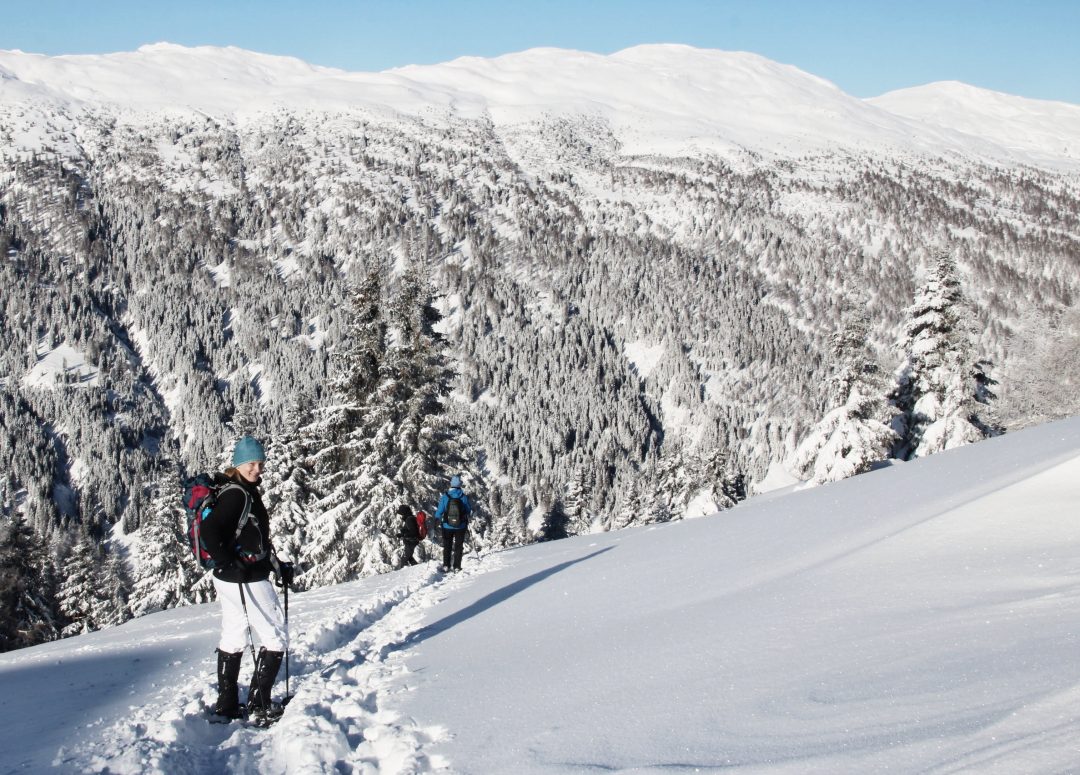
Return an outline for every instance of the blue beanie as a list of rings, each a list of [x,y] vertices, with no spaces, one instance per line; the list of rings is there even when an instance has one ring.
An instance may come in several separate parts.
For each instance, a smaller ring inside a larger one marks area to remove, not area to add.
[[[265,461],[266,457],[264,447],[260,442],[250,435],[246,435],[239,440],[234,449],[232,457],[232,465],[235,467],[249,462],[260,461]]]
[[[460,488],[462,483],[460,476],[454,474],[450,481],[450,488]]]

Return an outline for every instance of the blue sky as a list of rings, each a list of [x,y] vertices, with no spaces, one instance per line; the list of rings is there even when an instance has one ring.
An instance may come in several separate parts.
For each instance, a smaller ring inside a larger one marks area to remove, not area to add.
[[[465,55],[494,56],[540,45],[607,53],[642,43],[683,43],[699,47],[751,51],[829,79],[854,96],[867,97],[898,88],[942,80],[958,80],[986,88],[1036,98],[1080,102],[1080,0],[740,0],[256,0],[3,0],[0,10],[0,48],[50,54],[130,51],[145,43],[166,41],[187,45],[233,45],[262,52],[295,56],[313,63],[351,70],[380,70],[412,63],[438,63]]]

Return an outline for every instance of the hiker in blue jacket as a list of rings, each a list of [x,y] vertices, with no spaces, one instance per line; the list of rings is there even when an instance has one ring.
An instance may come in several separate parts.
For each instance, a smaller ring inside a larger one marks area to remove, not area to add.
[[[468,525],[468,520],[472,510],[469,500],[461,488],[462,484],[460,476],[454,475],[450,481],[450,489],[442,495],[435,513],[436,520],[442,528],[443,544],[443,571],[454,570],[458,572],[461,568],[464,540]]]
[[[244,436],[235,444],[231,467],[223,472],[229,484],[221,490],[216,502],[203,524],[202,535],[207,550],[214,560],[213,581],[222,610],[222,627],[218,648],[218,698],[214,709],[216,714],[228,718],[239,718],[245,713],[238,700],[238,678],[242,656],[248,640],[248,627],[254,630],[261,643],[247,701],[247,712],[263,720],[280,714],[280,707],[270,702],[270,693],[287,647],[287,636],[282,610],[269,576],[275,572],[282,587],[292,583],[293,567],[275,556],[270,537],[270,521],[258,488],[266,457],[263,445],[252,436]]]

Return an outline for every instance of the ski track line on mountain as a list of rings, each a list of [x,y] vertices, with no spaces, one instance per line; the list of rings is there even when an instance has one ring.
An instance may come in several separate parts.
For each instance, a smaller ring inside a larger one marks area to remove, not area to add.
[[[312,625],[290,644],[290,682],[293,696],[280,721],[266,730],[240,723],[209,724],[206,711],[216,700],[216,679],[205,661],[186,668],[174,684],[160,689],[148,703],[132,707],[128,719],[100,729],[94,739],[70,750],[60,749],[53,763],[63,771],[128,774],[197,775],[208,772],[254,773],[315,772],[375,773],[411,773],[449,770],[447,761],[423,753],[428,744],[448,738],[448,731],[438,726],[425,727],[381,706],[384,700],[394,692],[408,691],[399,681],[408,671],[403,662],[402,644],[418,629],[426,611],[478,573],[495,568],[491,558],[481,566],[470,562],[462,573],[446,578],[434,570],[364,597],[345,607],[336,605],[331,615]],[[283,672],[276,685],[277,694],[284,693]],[[239,684],[245,688],[247,678],[243,673]]]

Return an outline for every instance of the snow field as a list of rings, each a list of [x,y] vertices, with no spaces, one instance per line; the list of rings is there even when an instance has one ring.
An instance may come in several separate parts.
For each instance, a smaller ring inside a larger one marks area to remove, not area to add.
[[[515,564],[483,576],[455,597],[438,635],[409,648],[409,664],[424,683],[397,703],[420,718],[440,718],[457,697],[470,697],[453,715],[455,736],[433,747],[464,773],[738,772],[791,774],[892,772],[1059,773],[1071,771],[1080,749],[1080,717],[1068,706],[1080,687],[1077,649],[1080,590],[1075,559],[1080,549],[1072,513],[1080,493],[1080,425],[1075,420],[1031,434],[1017,434],[813,489],[751,501],[715,517],[525,547],[512,553]]]
[[[466,572],[443,579],[429,564],[294,596],[289,614],[293,629],[292,700],[277,726],[209,725],[203,714],[213,699],[217,606],[196,606],[148,615],[111,629],[0,655],[0,684],[14,700],[0,706],[0,772],[209,773],[459,773],[463,775],[733,772],[772,775],[895,773],[1047,775],[1075,772],[1080,755],[1080,535],[1080,418],[1072,418],[814,488],[760,496],[715,516],[541,543],[467,561]]]
[[[23,376],[22,383],[28,387],[50,387],[56,384],[68,384],[82,387],[99,385],[98,369],[90,363],[84,353],[65,343],[61,343],[49,350],[43,339],[37,350],[37,363]]]

